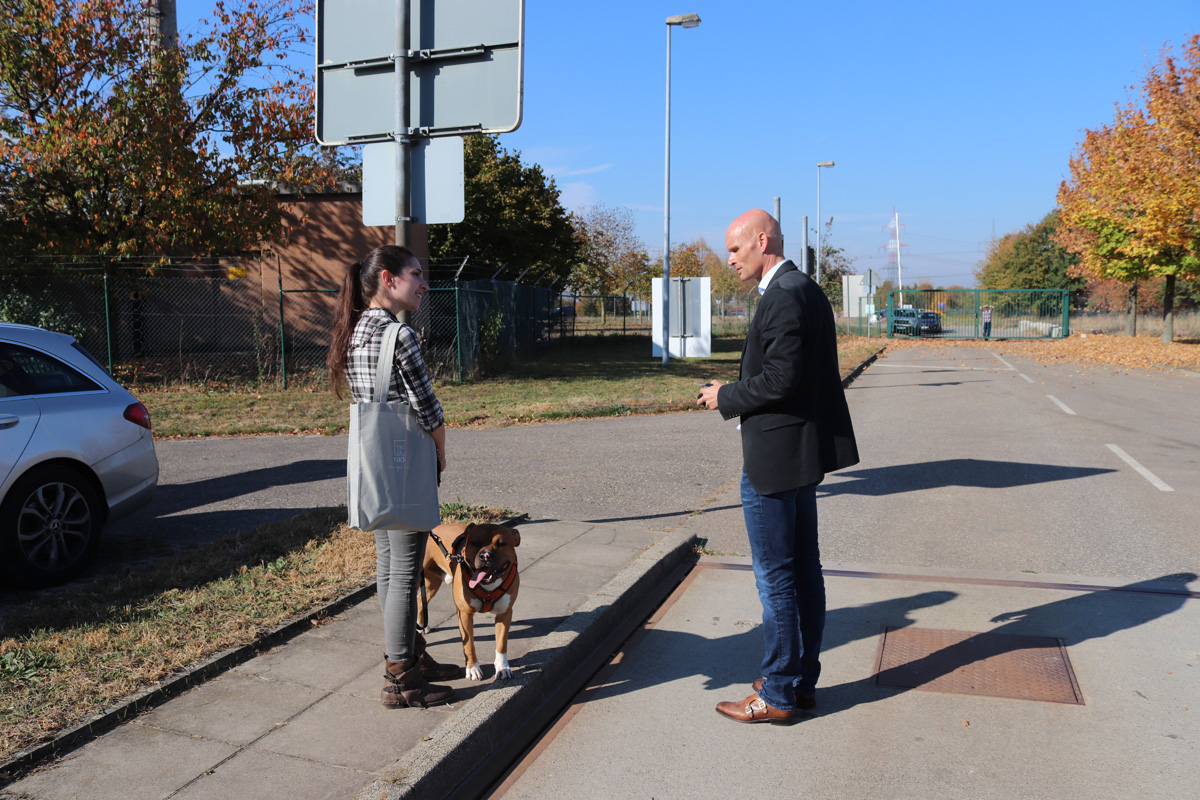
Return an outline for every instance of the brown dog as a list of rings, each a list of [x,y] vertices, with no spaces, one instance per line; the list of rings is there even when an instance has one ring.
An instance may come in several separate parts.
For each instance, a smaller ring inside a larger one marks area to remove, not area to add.
[[[483,673],[478,663],[474,642],[474,614],[479,613],[495,614],[496,655],[494,661],[497,677],[508,680],[512,674],[506,655],[513,608],[520,587],[515,548],[521,543],[518,529],[495,524],[446,524],[438,525],[434,532],[451,554],[447,557],[432,536],[428,540],[424,560],[424,584],[427,604],[431,600],[443,583],[451,583],[465,656],[466,675],[473,680],[482,680]],[[418,596],[418,619],[426,619],[425,605]]]

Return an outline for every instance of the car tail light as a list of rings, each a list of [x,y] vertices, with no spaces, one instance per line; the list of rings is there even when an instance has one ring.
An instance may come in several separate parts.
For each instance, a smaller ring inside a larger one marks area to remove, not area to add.
[[[151,429],[151,421],[149,413],[145,406],[141,402],[137,402],[128,406],[125,410],[123,415],[125,419],[149,430]]]

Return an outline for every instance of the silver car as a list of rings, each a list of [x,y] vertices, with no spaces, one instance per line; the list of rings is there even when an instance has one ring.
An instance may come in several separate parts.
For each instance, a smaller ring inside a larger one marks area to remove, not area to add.
[[[70,336],[30,326],[0,323],[0,583],[9,586],[37,587],[66,581],[78,575],[96,550],[103,525],[149,503],[157,485],[158,470],[148,410],[110,377],[104,368]]]

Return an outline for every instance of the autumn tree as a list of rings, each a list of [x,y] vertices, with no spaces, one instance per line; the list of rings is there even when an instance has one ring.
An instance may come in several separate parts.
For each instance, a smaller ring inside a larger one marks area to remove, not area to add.
[[[637,235],[632,210],[622,207],[611,208],[598,204],[587,208],[571,216],[580,246],[579,259],[571,274],[570,280],[573,287],[582,292],[600,295],[626,294],[648,284],[649,258],[644,244]]]
[[[568,278],[579,257],[579,243],[569,215],[560,203],[560,195],[553,178],[547,178],[540,165],[523,165],[519,153],[506,150],[494,135],[471,135],[464,142],[465,216],[461,223],[429,225],[429,253],[432,258],[461,258],[465,256],[498,267],[509,264],[531,269],[533,274]]]
[[[248,253],[286,233],[276,187],[321,188],[332,184],[344,166],[335,152],[318,150],[312,135],[312,83],[286,56],[307,44],[310,6],[288,0],[263,0],[238,4],[217,0],[194,34],[180,36],[174,46],[161,46],[159,31],[146,23],[146,0],[0,0],[0,161],[0,247],[9,255],[183,256]]]
[[[1103,278],[1117,278],[1130,284],[1130,314],[1126,332],[1133,334],[1138,280],[1160,276],[1165,279],[1163,314],[1163,342],[1172,341],[1174,293],[1177,277],[1200,277],[1200,123],[1200,34],[1187,40],[1179,59],[1166,50],[1142,81],[1140,104],[1117,105],[1114,122],[1096,131],[1089,130],[1070,162],[1070,174],[1058,191],[1062,223],[1056,235],[1057,241],[1080,257],[1079,269]]]
[[[1072,307],[1079,307],[1087,289],[1087,281],[1073,271],[1080,259],[1056,241],[1054,237],[1059,225],[1059,212],[1053,209],[1036,223],[1030,223],[1023,229],[993,240],[989,243],[984,259],[976,265],[974,272],[977,285],[984,289],[1066,289],[1071,293]]]

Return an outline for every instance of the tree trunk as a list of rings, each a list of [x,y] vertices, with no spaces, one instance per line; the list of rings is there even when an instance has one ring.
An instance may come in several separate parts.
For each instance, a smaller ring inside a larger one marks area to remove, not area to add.
[[[1173,310],[1176,276],[1170,273],[1166,278],[1164,290],[1163,305],[1163,328],[1161,337],[1161,341],[1168,344],[1172,343],[1174,334],[1173,325]]]
[[[1125,324],[1125,336],[1135,337],[1136,333],[1137,302],[1138,290],[1138,281],[1136,279],[1131,282],[1128,293],[1129,303],[1128,312]]]

